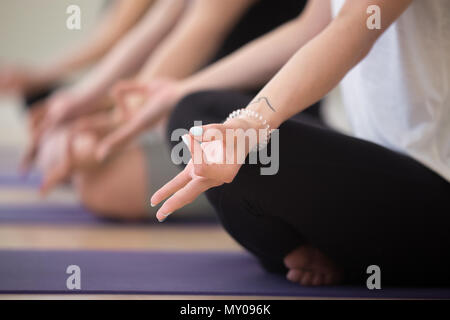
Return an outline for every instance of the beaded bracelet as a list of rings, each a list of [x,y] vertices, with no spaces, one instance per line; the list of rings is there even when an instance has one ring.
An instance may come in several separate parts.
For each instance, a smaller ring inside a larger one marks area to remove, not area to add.
[[[267,132],[264,138],[264,141],[258,143],[258,149],[260,150],[264,148],[268,143],[270,139],[271,134],[273,130],[268,123],[267,120],[265,120],[261,114],[253,110],[249,110],[244,108],[233,111],[234,112],[230,113],[225,122],[232,119],[237,118],[242,118],[247,117],[257,121],[261,124],[263,128],[262,130],[266,130]]]

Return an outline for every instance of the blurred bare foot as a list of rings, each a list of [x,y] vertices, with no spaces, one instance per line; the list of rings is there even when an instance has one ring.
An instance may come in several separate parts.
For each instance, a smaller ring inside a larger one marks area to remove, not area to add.
[[[298,283],[305,286],[314,286],[333,285],[338,284],[341,278],[341,274],[333,262],[317,249],[309,245],[302,245],[294,250],[285,257],[284,262],[285,265],[289,270],[287,274],[287,279],[292,282]]]

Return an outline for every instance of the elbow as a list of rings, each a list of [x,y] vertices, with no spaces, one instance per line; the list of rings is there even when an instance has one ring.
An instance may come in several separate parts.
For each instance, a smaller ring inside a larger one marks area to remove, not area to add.
[[[348,52],[352,52],[354,66],[363,60],[368,56],[381,33],[361,26],[362,24],[353,16],[341,14],[331,23],[330,27],[335,35],[334,38],[340,40],[342,48],[348,49]]]
[[[359,63],[367,57],[371,51],[374,45],[375,41],[367,41],[367,39],[363,39],[360,43],[360,46],[359,55],[356,56],[356,60],[357,60],[355,64]]]

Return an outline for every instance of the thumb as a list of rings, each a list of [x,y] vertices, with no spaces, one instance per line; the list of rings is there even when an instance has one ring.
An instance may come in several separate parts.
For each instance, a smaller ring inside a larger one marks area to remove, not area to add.
[[[72,171],[72,160],[67,153],[64,158],[62,163],[58,165],[49,172],[44,179],[40,187],[40,194],[45,197],[50,191],[52,189],[57,185],[69,177]]]
[[[111,154],[115,150],[120,148],[151,126],[158,122],[167,112],[165,108],[165,105],[158,100],[146,105],[126,123],[104,138],[100,144],[99,150],[96,154],[96,158],[98,161],[102,161]]]
[[[129,124],[125,124],[125,125],[119,128],[110,134],[103,138],[100,142],[98,149],[95,154],[96,161],[102,162],[117,150],[121,148],[124,144],[134,136],[135,129]]]
[[[225,127],[221,124],[207,124],[209,125],[191,127],[189,131],[190,136],[197,141],[202,142],[209,142],[215,140],[223,140],[225,136],[226,132]]]

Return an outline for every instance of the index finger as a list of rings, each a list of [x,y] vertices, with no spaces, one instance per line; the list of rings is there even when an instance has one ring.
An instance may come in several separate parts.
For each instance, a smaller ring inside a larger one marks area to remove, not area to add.
[[[146,85],[137,82],[133,80],[129,80],[127,81],[122,81],[115,85],[111,91],[111,96],[115,99],[119,99],[119,100],[126,94],[132,92],[139,92],[143,94],[145,94],[148,90]]]
[[[156,122],[165,114],[165,110],[159,106],[158,101],[147,105],[136,114],[126,123],[109,135],[105,137],[101,143],[96,156],[99,161],[102,161],[115,150],[118,149],[140,133]]]
[[[189,174],[185,168],[184,170],[153,194],[151,198],[151,205],[154,206],[158,204],[162,201],[176,192],[180,189],[184,187],[191,179]]]
[[[201,194],[207,190],[217,185],[218,184],[209,179],[205,178],[197,178],[190,181],[186,186],[179,190],[167,200],[164,204],[158,211],[156,215],[157,219],[162,222],[170,215],[175,211],[194,201]]]

